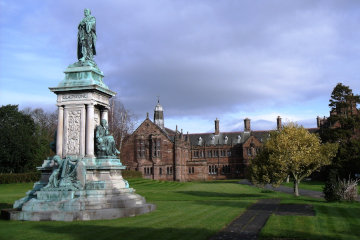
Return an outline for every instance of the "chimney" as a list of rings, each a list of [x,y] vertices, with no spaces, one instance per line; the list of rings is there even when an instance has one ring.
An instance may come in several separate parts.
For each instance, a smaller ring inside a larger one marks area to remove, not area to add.
[[[316,119],[317,119],[317,128],[320,128],[321,123],[321,119],[318,115]]]
[[[281,130],[282,126],[281,118],[279,115],[277,118],[277,130]]]
[[[219,121],[216,117],[215,124],[215,135],[219,135],[220,134],[219,125]]]
[[[251,131],[250,124],[250,119],[249,118],[245,118],[244,121],[244,131],[246,132],[250,132]]]

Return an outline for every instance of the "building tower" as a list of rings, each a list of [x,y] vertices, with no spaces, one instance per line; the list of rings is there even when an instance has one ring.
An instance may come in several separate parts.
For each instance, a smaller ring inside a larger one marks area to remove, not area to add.
[[[159,98],[158,97],[158,102],[156,106],[155,105],[154,114],[154,123],[160,127],[161,129],[165,130],[164,125],[164,119],[163,108],[160,104],[159,102]]]

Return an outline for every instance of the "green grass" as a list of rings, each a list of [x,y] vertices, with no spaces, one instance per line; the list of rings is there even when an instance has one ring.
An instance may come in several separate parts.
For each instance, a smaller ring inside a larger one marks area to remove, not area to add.
[[[59,239],[63,240],[102,239],[178,239],[205,240],[223,228],[244,211],[251,204],[262,198],[281,198],[283,202],[314,204],[317,215],[313,217],[289,216],[271,216],[261,234],[262,238],[287,237],[299,237],[305,239],[322,239],[322,235],[329,239],[357,239],[360,233],[360,203],[340,203],[328,204],[321,200],[303,197],[296,198],[291,195],[273,192],[265,192],[258,188],[237,184],[237,181],[195,182],[188,183],[170,182],[164,182],[141,179],[130,179],[130,185],[149,202],[156,204],[158,209],[154,212],[134,217],[111,220],[63,222],[25,222],[0,220],[0,239]],[[15,200],[24,196],[26,191],[32,188],[32,184],[6,184],[0,185],[0,208],[9,208]]]
[[[301,183],[300,181],[299,188],[302,189],[318,191],[322,192],[325,184],[325,182],[321,181],[302,181]],[[291,181],[288,183],[284,183],[281,185],[287,186],[293,188],[293,182]],[[360,187],[358,184],[358,192],[360,195]]]
[[[316,212],[316,217],[308,216],[282,216],[272,215],[261,232],[261,238],[268,239],[277,238],[275,239],[283,238],[287,239],[291,238],[302,239],[325,239],[329,240],[348,239],[359,239],[360,233],[360,214],[360,203],[327,203],[322,200],[307,199],[303,198],[304,199],[288,200],[283,200],[282,203],[297,203],[312,204]]]
[[[302,181],[301,183],[300,181],[299,187],[300,189],[304,189],[309,190],[319,191],[321,192],[324,186],[324,182],[320,181]],[[287,186],[293,188],[293,182],[291,181],[288,183],[283,183],[284,186]]]

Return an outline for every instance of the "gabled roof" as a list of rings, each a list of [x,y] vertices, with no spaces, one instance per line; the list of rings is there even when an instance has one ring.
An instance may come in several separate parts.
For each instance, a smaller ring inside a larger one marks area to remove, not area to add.
[[[133,133],[133,135],[136,134],[136,133],[146,122],[153,125],[165,136],[171,141],[173,141],[167,132],[154,123],[148,118],[146,118]]]

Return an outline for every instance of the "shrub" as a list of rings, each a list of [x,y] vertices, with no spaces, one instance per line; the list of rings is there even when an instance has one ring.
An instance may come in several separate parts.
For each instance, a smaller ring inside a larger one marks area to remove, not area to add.
[[[358,187],[357,189],[358,180],[353,180],[349,177],[348,181],[345,179],[341,180],[333,176],[329,178],[329,179],[325,184],[323,191],[325,200],[328,201],[354,201],[357,199],[358,193]]]
[[[123,172],[122,170],[122,175],[124,179],[131,178],[142,178],[142,173],[140,171],[128,170],[124,170]]]
[[[18,183],[25,182],[34,182],[39,181],[41,174],[40,172],[32,172],[30,173],[18,173],[4,174],[0,174],[0,184]]]

